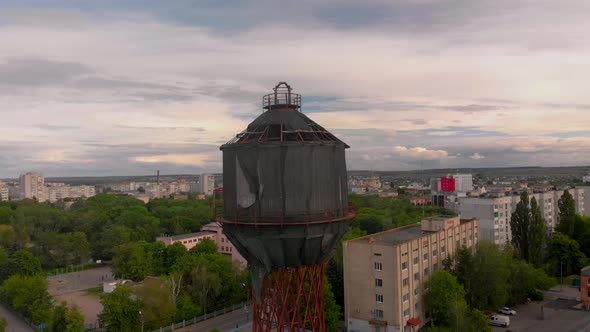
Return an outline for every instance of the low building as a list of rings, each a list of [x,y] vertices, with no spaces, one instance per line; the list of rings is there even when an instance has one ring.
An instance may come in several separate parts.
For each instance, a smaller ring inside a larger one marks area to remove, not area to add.
[[[239,263],[241,267],[245,268],[247,265],[246,259],[242,257],[233,245],[223,233],[222,227],[217,221],[203,226],[201,232],[180,235],[172,236],[164,236],[156,238],[156,241],[162,241],[167,246],[177,242],[182,244],[189,250],[194,247],[204,239],[208,238],[214,241],[218,248],[218,252]]]
[[[343,247],[343,257],[345,301],[345,323],[349,332],[373,332],[378,331],[397,332],[417,330],[426,324],[423,299],[424,284],[436,270],[442,268],[443,260],[453,255],[462,245],[472,249],[479,240],[479,221],[459,219],[459,217],[433,217],[422,221],[418,224],[398,228],[344,242]]]
[[[182,244],[189,250],[195,246],[203,240],[203,239],[208,238],[214,241],[216,234],[211,231],[203,231],[199,232],[172,236],[167,236],[157,237],[155,241],[161,241],[167,246],[172,244],[178,242]]]

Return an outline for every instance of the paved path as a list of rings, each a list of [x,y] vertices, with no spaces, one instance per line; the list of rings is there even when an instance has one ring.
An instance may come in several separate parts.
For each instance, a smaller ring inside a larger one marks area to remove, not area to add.
[[[218,316],[196,324],[183,328],[175,330],[177,332],[208,332],[217,327],[221,332],[251,332],[252,315],[250,307],[248,309],[248,313],[242,308],[227,314]],[[248,319],[246,319],[246,315],[248,315]]]
[[[4,305],[0,304],[0,317],[4,317],[7,319],[8,325],[5,332],[34,332],[34,330],[18,317],[4,307]]]

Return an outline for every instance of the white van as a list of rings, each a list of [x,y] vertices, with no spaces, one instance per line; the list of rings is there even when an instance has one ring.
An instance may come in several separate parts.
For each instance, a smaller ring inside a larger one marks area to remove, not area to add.
[[[490,318],[490,324],[493,325],[497,326],[508,327],[510,324],[510,319],[508,316],[498,315],[492,315]]]

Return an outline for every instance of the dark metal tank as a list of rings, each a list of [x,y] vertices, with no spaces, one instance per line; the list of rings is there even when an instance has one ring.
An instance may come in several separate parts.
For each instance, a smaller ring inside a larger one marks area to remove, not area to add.
[[[288,84],[281,82],[274,89],[274,93],[263,97],[263,113],[241,133],[220,148],[223,152],[223,176],[224,198],[223,224],[224,232],[239,251],[248,261],[253,272],[255,286],[257,270],[260,277],[274,268],[281,268],[320,264],[327,260],[333,249],[347,230],[352,215],[348,209],[347,175],[345,153],[347,145],[301,112],[301,96],[292,92]]]

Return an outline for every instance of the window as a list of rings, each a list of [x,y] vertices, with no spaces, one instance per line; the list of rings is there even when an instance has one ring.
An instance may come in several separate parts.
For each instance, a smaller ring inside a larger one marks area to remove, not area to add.
[[[434,249],[432,254],[434,258],[435,257],[436,257],[438,253],[438,250],[436,249]]]
[[[408,302],[409,300],[409,294],[407,293],[406,292],[403,296],[403,302]]]
[[[375,262],[374,265],[376,271],[382,271],[382,263],[380,262]]]
[[[376,302],[379,303],[383,303],[383,295],[381,294],[375,294]]]
[[[222,238],[221,239],[222,244],[224,242],[226,242],[224,240],[226,239]]]
[[[429,268],[425,268],[424,271],[424,275],[426,278],[429,274]]]
[[[383,255],[380,253],[374,253],[374,256],[379,256],[379,257]]]
[[[445,253],[446,249],[445,245],[444,247],[443,245],[441,248],[441,253]]]
[[[384,313],[383,310],[379,309],[376,309],[375,312],[375,317],[378,318],[382,319],[384,317]]]
[[[403,281],[403,285],[404,287],[408,286],[409,281],[408,278],[404,278]]]
[[[408,263],[406,262],[402,262],[402,270],[406,270],[408,267]]]
[[[417,288],[415,289],[414,290],[414,295],[417,296],[419,295],[419,289]]]
[[[383,285],[382,279],[375,279],[375,287],[382,287]]]
[[[232,247],[229,247],[229,251],[232,252]]]
[[[410,315],[410,309],[405,309],[404,312],[404,318],[408,318]]]
[[[423,258],[425,261],[428,260],[428,253],[425,253],[423,256]]]
[[[414,257],[413,262],[414,265],[417,265],[418,263],[418,257]]]
[[[414,279],[415,281],[419,281],[420,279],[419,272],[418,272],[414,274]]]
[[[418,311],[419,309],[419,304],[417,301],[415,304],[415,310]]]
[[[434,263],[436,264],[433,264],[433,271],[439,270],[438,269],[438,263]]]

